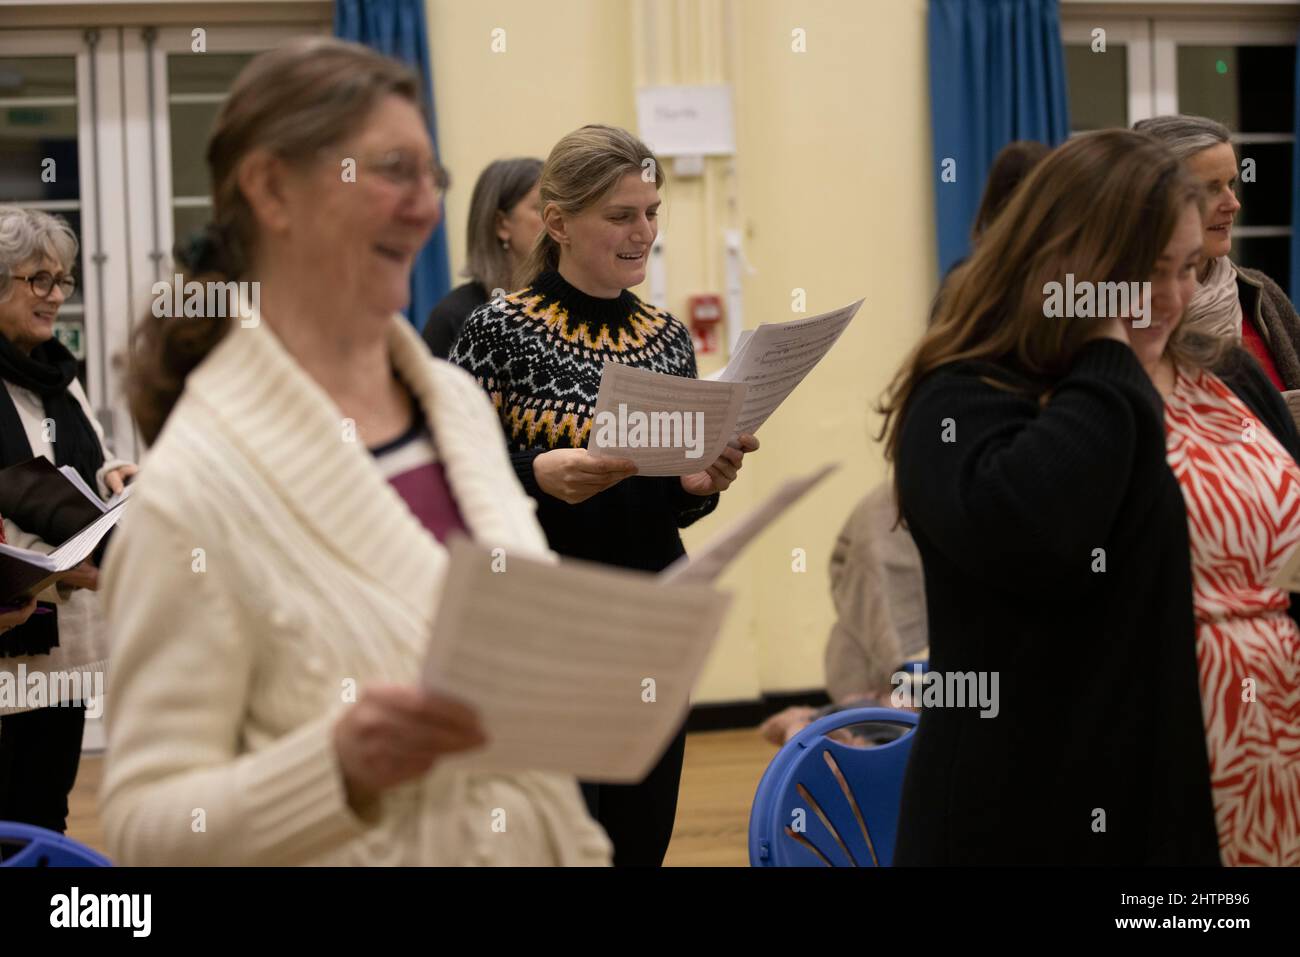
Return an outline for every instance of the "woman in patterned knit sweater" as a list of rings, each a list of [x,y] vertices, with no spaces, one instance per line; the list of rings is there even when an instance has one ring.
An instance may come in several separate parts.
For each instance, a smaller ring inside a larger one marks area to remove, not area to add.
[[[669,313],[641,301],[629,288],[644,281],[647,257],[656,235],[663,169],[645,145],[624,130],[592,125],[569,134],[554,147],[543,170],[540,188],[545,228],[518,278],[525,288],[488,303],[470,316],[449,358],[473,374],[489,394],[502,422],[518,477],[538,505],[538,517],[553,549],[561,555],[646,571],[660,571],[684,553],[679,531],[715,509],[718,494],[735,480],[745,453],[759,447],[753,436],[745,435],[704,471],[680,478],[634,477],[635,467],[627,460],[591,457],[586,448],[603,365],[607,360],[692,379],[697,376],[690,332]],[[685,739],[683,727],[647,779],[636,785],[583,785],[588,804],[615,844],[615,866],[658,866],[662,861],[672,832]]]

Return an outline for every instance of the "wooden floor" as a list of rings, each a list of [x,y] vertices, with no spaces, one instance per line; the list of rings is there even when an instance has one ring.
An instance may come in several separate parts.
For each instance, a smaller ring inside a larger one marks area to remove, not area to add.
[[[776,749],[761,740],[753,729],[694,733],[688,736],[681,790],[673,839],[665,862],[667,866],[748,866],[747,833],[749,810],[757,783]],[[96,802],[103,764],[102,756],[84,756],[70,803],[69,836],[106,853]]]

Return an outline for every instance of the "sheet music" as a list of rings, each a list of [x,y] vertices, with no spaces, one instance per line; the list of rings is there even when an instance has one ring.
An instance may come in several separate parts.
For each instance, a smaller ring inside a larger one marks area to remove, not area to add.
[[[536,769],[569,773],[590,781],[629,783],[641,780],[662,754],[684,719],[691,691],[723,621],[731,597],[701,585],[662,585],[657,576],[577,562],[550,563],[506,555],[504,571],[495,571],[492,553],[461,538],[452,541],[448,570],[424,668],[425,687],[443,690],[477,709],[489,742],[483,749],[441,759],[446,763],[471,768],[513,770]]]
[[[120,520],[125,510],[123,504],[120,503],[108,510],[98,519],[67,540],[48,555],[56,564],[56,571],[67,571],[87,558],[112,527]]]
[[[129,484],[125,485],[122,492],[112,496],[106,501],[100,498],[98,494],[88,486],[73,466],[66,465],[59,468],[59,472],[102,512],[106,511],[117,504],[125,501],[129,498],[133,486]]]
[[[744,352],[749,340],[753,334],[753,330],[742,330],[733,348],[731,357],[727,365],[703,377],[706,381],[730,381],[725,378],[728,368],[734,367]]]
[[[604,365],[587,448],[593,455],[627,458],[637,463],[640,476],[682,476],[705,470],[716,460],[735,433],[736,422],[746,398],[747,387],[743,384],[695,379],[653,372],[610,361]]]
[[[713,584],[727,567],[744,549],[750,542],[816,485],[839,467],[839,463],[831,463],[804,477],[787,480],[773,494],[699,549],[691,556],[684,555],[662,572],[659,577],[664,584]]]
[[[743,382],[750,387],[737,424],[738,432],[754,433],[829,351],[856,314],[864,299],[856,302],[837,310],[804,319],[781,323],[759,325],[737,352],[720,377],[720,381]]]
[[[70,465],[59,466],[58,471],[93,504],[102,512],[107,509],[105,504],[98,494],[89,487],[74,467]]]
[[[0,605],[23,604],[26,596],[37,594],[59,577],[85,560],[124,513],[124,507],[120,504],[105,512],[102,516],[78,532],[49,554],[0,543],[0,558],[3,558],[3,578],[0,582]]]

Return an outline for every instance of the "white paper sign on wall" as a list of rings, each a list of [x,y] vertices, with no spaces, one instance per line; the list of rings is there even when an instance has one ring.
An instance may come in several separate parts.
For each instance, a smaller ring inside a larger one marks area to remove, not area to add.
[[[735,145],[732,88],[728,85],[708,85],[704,86],[664,86],[639,88],[637,92],[638,125],[641,138],[661,157],[735,154]]]

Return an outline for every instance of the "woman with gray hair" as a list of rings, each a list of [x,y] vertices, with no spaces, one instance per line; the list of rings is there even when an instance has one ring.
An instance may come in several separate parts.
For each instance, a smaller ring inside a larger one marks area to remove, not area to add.
[[[1231,262],[1232,225],[1241,204],[1234,190],[1238,182],[1238,160],[1227,128],[1214,120],[1192,115],[1166,115],[1139,121],[1133,128],[1164,143],[1184,164],[1206,191],[1203,209],[1204,259],[1197,272],[1198,286],[1183,320],[1191,328],[1237,340],[1259,363],[1279,391],[1300,390],[1300,317],[1283,289],[1264,273]]]
[[[478,178],[472,194],[467,229],[467,261],[464,273],[471,280],[454,289],[435,305],[424,328],[424,339],[435,356],[445,359],[470,314],[489,300],[497,289],[504,292],[514,289],[514,273],[527,256],[542,230],[539,185],[543,162],[536,157],[495,160],[485,168]]]
[[[76,288],[71,274],[77,255],[77,238],[65,221],[40,211],[0,205],[0,441],[0,469],[43,456],[60,466],[71,465],[86,483],[104,496],[119,492],[136,467],[111,455],[77,376],[77,361],[52,335],[59,308]],[[61,832],[66,829],[67,797],[76,779],[85,717],[84,699],[30,702],[0,701],[0,819],[28,823]],[[0,635],[0,675],[24,685],[22,676],[82,673],[82,682],[47,683],[66,692],[107,669],[108,653],[97,596],[98,570],[85,562],[39,595],[39,608]],[[14,546],[49,553],[58,542],[47,542],[51,531],[35,527],[21,514],[6,515],[2,539]]]

